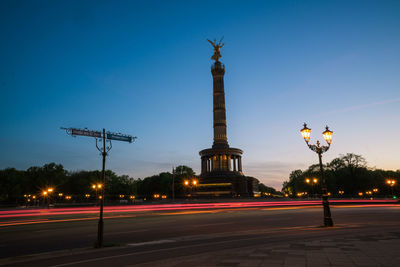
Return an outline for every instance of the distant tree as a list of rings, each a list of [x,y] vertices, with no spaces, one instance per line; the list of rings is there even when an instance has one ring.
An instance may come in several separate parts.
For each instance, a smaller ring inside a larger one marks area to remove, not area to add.
[[[352,196],[357,196],[360,192],[364,194],[368,191],[372,191],[373,188],[378,189],[378,193],[374,194],[389,195],[390,189],[385,182],[387,178],[400,178],[400,171],[388,171],[371,169],[367,167],[367,163],[364,157],[351,153],[346,154],[334,159],[324,166],[325,175],[328,191],[334,196],[338,196],[338,191],[344,191],[344,195]],[[305,179],[317,177],[320,182],[320,174],[319,165],[311,165],[306,171],[296,170],[291,173],[288,180],[283,183],[282,191],[294,197],[296,196],[298,192],[309,192],[312,188],[305,183]],[[316,192],[320,194],[320,184],[319,182]],[[394,189],[400,188],[397,183]]]

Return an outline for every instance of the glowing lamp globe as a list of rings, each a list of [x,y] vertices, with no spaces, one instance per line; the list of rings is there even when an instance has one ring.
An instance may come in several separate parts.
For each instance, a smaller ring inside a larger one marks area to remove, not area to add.
[[[328,126],[326,126],[326,130],[322,133],[326,142],[330,145],[332,140],[332,136],[333,132],[329,130]]]
[[[304,122],[304,127],[301,131],[301,133],[305,141],[308,143],[310,139],[311,129],[307,128],[307,124],[305,123]]]

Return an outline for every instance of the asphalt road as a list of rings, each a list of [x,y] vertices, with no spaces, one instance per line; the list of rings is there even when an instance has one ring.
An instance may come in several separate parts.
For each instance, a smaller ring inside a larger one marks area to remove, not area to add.
[[[68,263],[75,265],[96,265],[100,259],[103,265],[123,266],[128,258],[130,264],[144,263],[150,261],[210,252],[218,250],[250,246],[256,244],[284,243],[293,240],[318,238],[326,236],[335,236],[382,231],[398,231],[400,224],[400,206],[372,206],[349,205],[332,207],[332,216],[336,227],[328,229],[319,227],[322,223],[322,208],[306,206],[288,207],[257,207],[190,210],[176,210],[136,212],[121,212],[108,214],[105,220],[104,241],[108,248],[92,249],[97,235],[97,216],[84,214],[44,216],[42,223],[37,223],[37,217],[24,217],[25,224],[9,225],[0,227],[0,264],[13,263],[17,266],[51,266]],[[41,255],[27,256],[25,255],[41,253]],[[8,219],[10,224],[17,220]],[[36,223],[29,224],[30,220]]]

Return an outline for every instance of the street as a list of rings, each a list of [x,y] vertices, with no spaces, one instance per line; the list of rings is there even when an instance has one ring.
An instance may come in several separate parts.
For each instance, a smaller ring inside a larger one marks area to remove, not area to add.
[[[181,257],[208,255],[221,251],[248,248],[256,245],[261,246],[280,245],[299,241],[346,237],[358,235],[380,234],[384,236],[390,234],[397,236],[396,240],[400,239],[400,208],[399,204],[390,204],[372,205],[349,204],[338,206],[332,206],[332,217],[336,226],[332,228],[323,228],[322,207],[305,205],[289,206],[261,206],[213,208],[187,208],[181,204],[182,209],[153,210],[149,209],[137,211],[122,210],[118,212],[110,212],[105,215],[104,241],[106,247],[101,249],[92,249],[97,236],[97,213],[53,214],[42,216],[23,216],[23,225],[20,217],[1,218],[0,223],[0,264],[13,264],[21,266],[88,265],[108,265],[119,266],[143,263],[170,259],[172,266]],[[39,253],[40,255],[26,256]]]

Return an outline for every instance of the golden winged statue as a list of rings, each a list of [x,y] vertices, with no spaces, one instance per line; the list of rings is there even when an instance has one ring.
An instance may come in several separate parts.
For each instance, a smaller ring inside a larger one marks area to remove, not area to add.
[[[224,37],[222,37],[220,41],[219,40],[218,44],[215,38],[214,41],[210,41],[208,38],[207,40],[214,48],[214,53],[211,58],[217,62],[218,62],[221,57],[220,49],[224,46],[224,43],[221,44],[222,41]]]

